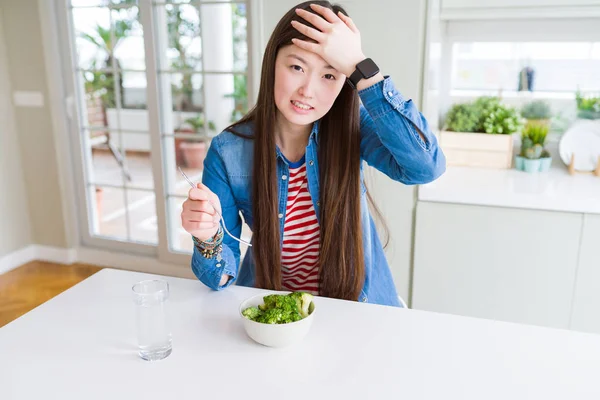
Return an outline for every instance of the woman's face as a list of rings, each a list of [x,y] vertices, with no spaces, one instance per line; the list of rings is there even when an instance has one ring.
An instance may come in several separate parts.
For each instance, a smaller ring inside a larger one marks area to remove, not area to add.
[[[279,114],[285,118],[292,125],[306,126],[321,118],[329,111],[345,82],[346,77],[325,62],[323,58],[311,52],[302,49],[292,44],[280,49],[276,58],[274,95]]]

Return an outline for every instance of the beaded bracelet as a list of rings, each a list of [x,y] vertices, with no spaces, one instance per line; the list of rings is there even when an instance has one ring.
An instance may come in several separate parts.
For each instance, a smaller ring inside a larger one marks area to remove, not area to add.
[[[200,241],[197,237],[192,236],[194,244],[199,251],[202,255],[204,257],[208,259],[213,258],[221,253],[222,249],[222,244],[224,232],[221,226],[213,237],[203,241]]]

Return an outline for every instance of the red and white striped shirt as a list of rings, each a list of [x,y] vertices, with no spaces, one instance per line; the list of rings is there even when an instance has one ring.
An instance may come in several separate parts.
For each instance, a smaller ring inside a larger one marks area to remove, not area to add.
[[[310,194],[308,190],[308,185],[305,162],[301,161],[300,167],[291,163],[289,172],[288,195],[286,214],[284,224],[284,230],[282,252],[282,285],[284,290],[295,291],[302,291],[318,295],[318,268],[320,235],[319,224]]]

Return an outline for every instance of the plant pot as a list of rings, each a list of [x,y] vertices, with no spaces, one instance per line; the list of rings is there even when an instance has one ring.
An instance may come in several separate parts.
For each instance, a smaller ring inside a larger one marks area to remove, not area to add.
[[[552,162],[552,157],[545,157],[540,159],[540,172],[546,172],[550,169]]]
[[[512,168],[513,153],[513,134],[497,134],[475,133],[440,131],[440,144],[446,157],[447,165],[504,169],[508,169]]]
[[[175,137],[174,141],[175,151],[176,165],[185,166],[185,160],[181,146],[184,143],[189,140],[187,139]],[[195,133],[194,130],[186,128],[175,129],[175,133],[180,134],[184,133],[187,134],[191,134]]]
[[[203,163],[206,156],[207,151],[207,147],[206,143],[202,142],[183,142],[180,146],[186,166],[190,168],[198,169],[203,170]]]
[[[523,171],[524,169],[524,162],[525,158],[519,155],[518,154],[515,158],[515,168],[520,171]]]
[[[539,159],[524,159],[524,171],[530,173],[539,172],[540,170],[541,160]]]

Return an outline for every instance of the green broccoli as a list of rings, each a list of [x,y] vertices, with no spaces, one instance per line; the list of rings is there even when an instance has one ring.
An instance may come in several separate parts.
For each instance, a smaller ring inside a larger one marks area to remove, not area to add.
[[[263,313],[259,308],[255,307],[249,307],[242,311],[242,315],[251,320],[256,320]]]
[[[294,322],[298,321],[308,316],[309,311],[309,307],[313,299],[311,294],[303,292],[296,292],[286,295],[280,295],[276,294],[268,295],[263,297],[263,303],[256,307],[252,307],[248,308],[241,313],[245,316],[253,321],[270,324],[280,324]]]
[[[263,298],[264,304],[259,305],[259,308],[263,311],[275,308],[281,309],[287,311],[291,311],[296,309],[296,302],[292,299],[286,295],[280,295],[275,294],[271,295],[268,295]]]
[[[284,317],[285,313],[280,309],[276,308],[272,308],[263,312],[255,321],[268,324],[276,324],[281,322]]]
[[[303,318],[307,317],[309,313],[309,307],[314,297],[310,294],[305,292],[295,292],[287,295],[295,300],[297,309],[300,314]]]

